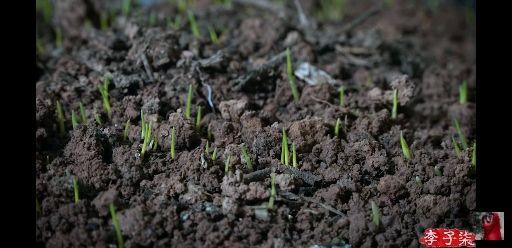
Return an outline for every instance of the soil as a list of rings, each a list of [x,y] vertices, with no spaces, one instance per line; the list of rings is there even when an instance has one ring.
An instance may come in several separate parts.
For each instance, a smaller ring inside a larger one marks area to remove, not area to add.
[[[457,118],[471,146],[475,138],[475,51],[474,24],[466,6],[448,1],[433,9],[421,1],[392,1],[358,24],[353,22],[376,6],[372,1],[348,1],[342,21],[315,20],[317,1],[300,0],[308,25],[301,25],[294,1],[271,2],[269,6],[251,1],[233,1],[231,8],[209,0],[195,1],[194,11],[202,37],[194,39],[185,14],[168,1],[140,1],[149,5],[134,4],[128,18],[120,14],[121,1],[79,0],[56,0],[50,24],[37,12],[37,35],[43,49],[37,53],[36,112],[36,200],[40,205],[36,221],[36,242],[43,247],[110,247],[118,245],[108,206],[115,203],[126,247],[410,247],[418,247],[424,229],[431,227],[471,228],[471,212],[475,207],[475,179],[471,164],[471,148],[456,156],[451,136],[457,137],[452,120]],[[295,69],[304,61],[323,71],[334,80],[312,85],[297,77],[300,99],[294,103],[282,53],[286,47],[290,48]],[[141,109],[150,121],[159,146],[141,158]],[[297,149],[298,168],[282,165],[280,161],[282,127]],[[112,78],[109,90],[112,113],[111,118],[104,112],[98,87],[106,74]],[[198,130],[193,119],[184,118],[187,91],[190,83],[194,90],[192,117],[202,107],[203,118]],[[277,196],[274,209],[261,208],[270,198],[270,172],[275,172]],[[60,136],[55,112],[57,99],[62,104],[66,120],[64,136]],[[79,103],[86,109],[87,121],[73,128],[71,124],[71,110],[79,116]],[[470,95],[468,104],[459,104],[458,87],[463,80],[467,81]],[[391,97],[394,89],[398,89],[398,119],[391,119]],[[405,160],[399,140],[401,130],[410,147],[412,160]],[[170,158],[170,134],[173,126],[176,130],[176,158]],[[377,226],[372,221],[371,200],[381,211],[381,224]],[[250,172],[241,156],[242,144],[247,148],[254,167]],[[339,106],[338,86],[346,87],[345,106]],[[343,122],[341,137],[334,137],[334,125],[338,117]],[[208,26],[213,27],[219,36],[218,45],[209,40]],[[73,177],[78,179],[80,200],[74,204]],[[181,24],[175,29],[168,24],[169,17],[181,16]],[[105,13],[111,13],[108,27],[101,29],[100,20]],[[56,30],[61,30],[63,38],[62,48],[55,45]],[[224,174],[224,162],[230,156],[230,173]],[[127,120],[131,124],[125,141],[123,133]],[[212,149],[217,149],[217,160],[211,159]],[[95,122],[95,113],[100,116],[101,124]]]

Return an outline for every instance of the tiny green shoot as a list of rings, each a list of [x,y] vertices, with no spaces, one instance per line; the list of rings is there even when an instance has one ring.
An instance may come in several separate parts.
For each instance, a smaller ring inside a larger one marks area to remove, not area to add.
[[[209,154],[209,149],[210,145],[209,147],[209,142],[207,139],[205,146],[205,152],[208,156]]]
[[[87,120],[86,113],[85,109],[82,103],[80,102],[79,104],[81,119],[82,124],[86,125],[87,124]]]
[[[102,123],[100,115],[97,113],[94,114],[94,115],[96,123],[99,125],[102,125]]]
[[[454,147],[455,152],[457,157],[460,158],[461,156],[461,152],[458,142],[456,141],[454,136],[452,136],[452,143]]]
[[[474,144],[473,143],[472,155],[472,159],[471,161],[473,168],[476,168],[476,140]]]
[[[123,0],[122,5],[122,13],[124,16],[128,16],[130,14],[131,6],[131,0]]]
[[[460,144],[461,142],[462,147],[464,150],[468,149],[468,144],[465,136],[464,133],[463,133],[458,120],[455,117],[454,121],[454,125],[459,138]]]
[[[171,159],[174,159],[176,154],[175,155],[175,150],[176,138],[175,127],[173,127],[171,133],[171,144],[170,153]]]
[[[186,102],[186,106],[185,115],[186,119],[190,119],[191,117],[191,107],[193,96],[193,88],[192,84],[190,84],[188,90],[188,92]]]
[[[288,166],[289,164],[289,153],[288,140],[284,126],[282,129],[282,140],[281,159],[281,163]]]
[[[335,137],[338,138],[340,137],[341,122],[340,118],[337,118],[335,126]]]
[[[104,77],[103,82],[104,83],[100,85],[99,84],[98,89],[102,97],[102,102],[104,111],[107,113],[109,118],[111,118],[111,108],[109,100],[109,94],[108,89],[110,81],[108,77]]]
[[[292,164],[294,168],[298,168],[298,165],[296,152],[296,148],[294,143],[292,143]]]
[[[77,204],[79,200],[79,192],[78,183],[76,177],[73,177],[73,181],[74,195],[74,203]]]
[[[271,191],[268,204],[268,209],[272,209],[274,208],[274,204],[276,196],[275,178],[275,173],[272,173],[271,176]]]
[[[393,89],[392,106],[392,119],[396,119],[397,117],[398,100],[398,93],[396,88],[394,91]]]
[[[403,136],[403,132],[401,130],[400,135],[400,142],[402,150],[404,156],[407,160],[411,160],[412,156],[408,145],[406,141]]]
[[[210,36],[210,40],[211,40],[213,44],[218,44],[219,42],[217,34],[214,29],[210,26],[209,25],[208,29]]]
[[[468,93],[467,82],[465,79],[461,85],[459,85],[459,100],[460,104],[466,104],[468,99]]]
[[[56,44],[55,42],[57,48],[62,48],[63,46],[63,37],[62,32],[60,28],[56,28],[55,31],[55,40]]]
[[[116,211],[115,207],[113,203],[110,203],[109,207],[111,216],[115,231],[118,243],[118,248],[124,248],[124,242],[118,218],[117,217]]]
[[[229,171],[230,163],[231,156],[229,154],[227,158],[224,163],[225,167],[224,169],[225,175],[227,175]]]
[[[287,48],[286,51],[286,66],[288,78],[290,85],[293,97],[295,102],[298,102],[299,100],[299,94],[296,83],[294,74],[293,73],[293,68],[292,64],[291,53],[289,48]]]
[[[141,159],[143,159],[146,152],[148,150],[152,147],[150,145],[152,142],[152,133],[151,122],[145,122],[143,127],[142,128],[144,131],[144,136],[143,143],[140,155],[141,155]]]
[[[168,18],[167,22],[169,27],[175,30],[178,30],[180,28],[181,24],[181,17],[179,15],[174,18],[174,22],[171,18]]]
[[[44,21],[47,23],[50,23],[52,15],[53,10],[52,7],[52,1],[50,0],[40,0],[36,1],[36,9],[42,12]]]
[[[201,37],[201,35],[198,27],[195,18],[194,14],[190,11],[188,13],[188,17],[190,25],[191,30],[195,38],[200,39]]]
[[[126,141],[128,137],[128,134],[130,126],[130,120],[128,119],[125,124],[125,126],[123,134],[123,141]]]
[[[195,126],[197,131],[198,130],[199,131],[201,127],[202,110],[202,107],[200,106],[198,106],[196,120]]]
[[[339,103],[340,107],[344,107],[345,105],[345,88],[344,86],[340,86],[339,91]]]
[[[371,200],[372,220],[375,225],[375,226],[379,227],[381,222],[381,215],[380,211],[378,207],[373,200],[372,202]]]
[[[78,127],[78,120],[76,115],[73,109],[72,111],[71,119],[72,123],[72,128],[75,129]]]
[[[60,136],[64,136],[65,132],[65,128],[64,123],[65,120],[63,110],[60,101],[57,100],[56,103],[56,112]]]
[[[107,30],[109,25],[108,24],[108,14],[106,13],[101,13],[100,16],[100,29],[103,30]]]
[[[217,158],[217,148],[214,148],[214,150],[211,157],[212,161],[215,161]]]
[[[246,147],[245,144],[242,144],[242,156],[246,164],[248,170],[251,171],[253,170],[253,167],[252,162]]]

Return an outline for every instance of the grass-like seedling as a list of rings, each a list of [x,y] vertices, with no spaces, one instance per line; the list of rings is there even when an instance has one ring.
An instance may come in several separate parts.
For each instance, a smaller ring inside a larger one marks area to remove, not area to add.
[[[190,25],[191,30],[195,38],[199,39],[201,38],[201,34],[197,25],[194,14],[190,11],[188,11],[188,17]]]
[[[64,124],[65,120],[63,110],[60,101],[57,100],[56,103],[56,112],[60,136],[64,136],[65,134],[65,128]]]
[[[130,120],[127,120],[125,124],[125,126],[123,134],[123,141],[126,141],[128,137],[128,134],[130,126]]]
[[[56,28],[55,31],[55,43],[57,48],[62,48],[63,46],[63,37],[62,32],[60,28]]]
[[[213,162],[214,161],[217,159],[217,148],[214,148],[211,158]]]
[[[109,18],[108,13],[101,13],[100,16],[100,29],[104,31],[108,29],[109,25],[108,20]]]
[[[175,127],[173,127],[171,131],[171,144],[170,153],[171,159],[174,159],[176,154],[175,151],[176,138]]]
[[[184,13],[187,11],[188,5],[187,1],[189,0],[177,0],[177,4],[179,12],[183,14]]]
[[[344,86],[340,86],[339,91],[339,105],[340,107],[344,107],[345,105],[345,88]]]
[[[460,158],[461,156],[461,152],[458,142],[456,141],[454,136],[452,136],[452,143],[454,147],[455,152],[457,157]]]
[[[269,199],[268,206],[267,204],[268,209],[272,209],[274,208],[274,204],[276,196],[275,179],[275,173],[272,173],[271,176],[271,191]]]
[[[291,89],[293,97],[295,102],[298,102],[299,100],[299,94],[296,83],[295,77],[293,73],[293,67],[292,62],[290,49],[288,47],[286,50],[286,66],[288,79]]]
[[[392,106],[392,119],[396,119],[397,117],[398,100],[398,93],[396,88],[394,91],[393,89]]]
[[[224,163],[225,168],[224,169],[225,175],[227,175],[229,171],[230,163],[231,156],[229,154],[228,156]]]
[[[471,161],[473,168],[476,168],[476,140],[474,144],[473,143],[472,155],[472,159]]]
[[[381,222],[381,215],[380,211],[378,207],[373,200],[372,202],[371,200],[371,205],[372,215],[371,213],[372,218],[372,222],[378,227],[380,226]]]
[[[168,17],[167,22],[168,27],[173,28],[171,29],[178,30],[180,28],[181,24],[181,18],[179,15],[175,17],[173,21],[170,17],[169,19]]]
[[[197,111],[197,113],[195,125],[196,130],[198,130],[199,131],[201,126],[200,123],[201,125],[202,111],[202,107],[200,106],[198,106]]]
[[[151,122],[145,122],[143,126],[142,127],[144,135],[142,148],[140,154],[142,159],[143,159],[146,152],[150,149],[153,142],[152,139],[152,133]]]
[[[454,126],[458,135],[461,145],[464,150],[468,149],[468,145],[467,140],[460,126],[459,122],[455,117],[454,122]]]
[[[339,138],[340,136],[341,122],[339,118],[337,118],[335,126],[335,137]]]
[[[185,115],[186,119],[190,119],[191,117],[191,108],[193,96],[193,88],[192,84],[190,84],[188,90],[187,98],[186,100],[186,104]]]
[[[102,125],[102,123],[100,115],[97,113],[94,114],[94,115],[96,123],[99,125]]]
[[[80,101],[79,106],[81,119],[81,123],[85,125],[87,125],[87,121],[86,112],[84,107],[82,103]]]
[[[217,34],[214,29],[210,26],[209,25],[208,29],[210,37],[210,41],[211,40],[213,44],[218,44],[219,42]]]
[[[252,162],[246,147],[245,144],[242,144],[242,156],[246,164],[248,170],[251,171],[253,170],[253,167]]]
[[[73,109],[72,112],[71,118],[72,124],[72,128],[75,129],[78,127],[78,119]]]
[[[289,154],[288,139],[285,130],[283,126],[282,133],[282,140],[281,159],[281,163],[288,166],[289,164]]]
[[[118,248],[124,248],[124,242],[118,218],[117,217],[116,211],[115,207],[113,203],[110,203],[109,208],[112,220],[113,225],[115,230],[118,243]]]
[[[111,80],[107,77],[104,77],[103,82],[104,83],[100,85],[99,84],[98,89],[102,97],[102,102],[104,111],[107,113],[109,118],[111,118],[111,108],[109,98],[109,93],[108,89],[110,81]]]
[[[208,156],[209,154],[209,142],[207,139],[205,146],[205,152]]]
[[[296,148],[294,143],[292,143],[292,164],[294,168],[298,168],[298,165],[296,152]]]
[[[43,14],[43,18],[46,23],[50,23],[51,22],[52,14],[53,14],[52,1],[50,0],[39,0],[37,1],[36,2],[36,9],[42,12]]]
[[[122,3],[122,13],[124,16],[128,16],[130,14],[131,6],[131,0],[123,0]]]
[[[73,177],[73,181],[74,195],[74,203],[77,204],[79,200],[79,192],[78,183],[76,177]]]
[[[403,136],[403,132],[401,130],[400,135],[400,142],[402,150],[404,156],[407,160],[411,160],[412,156],[408,145],[406,141]]]
[[[467,82],[465,79],[459,87],[459,103],[462,104],[466,104],[468,99],[468,93]]]

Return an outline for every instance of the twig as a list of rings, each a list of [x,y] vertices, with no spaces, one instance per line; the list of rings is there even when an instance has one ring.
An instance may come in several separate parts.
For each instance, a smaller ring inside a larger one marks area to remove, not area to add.
[[[334,107],[334,105],[324,100],[316,98],[317,97],[311,96],[310,96],[313,100],[326,104],[332,107],[333,105]]]
[[[301,171],[295,168],[287,166],[279,165],[274,165],[271,167],[260,170],[244,175],[244,182],[247,183],[260,180],[267,177],[274,170],[283,173],[290,174],[302,180],[306,183],[310,185],[315,185],[316,183],[321,181],[321,178],[309,172],[305,171]]]
[[[348,23],[344,25],[341,29],[341,33],[345,33],[350,32],[356,27],[360,25],[366,21],[369,18],[376,14],[382,10],[382,3],[381,3],[370,9]]]
[[[150,82],[154,82],[153,73],[148,61],[148,60],[145,54],[144,53],[141,55],[141,59],[143,63],[143,65],[145,69],[146,74],[147,74],[150,81]]]
[[[246,87],[249,82],[251,82],[260,76],[269,71],[274,69],[278,66],[281,65],[282,61],[285,57],[285,53],[284,51],[280,53],[271,58],[268,62],[256,69],[250,71],[244,76],[242,76],[238,78],[234,81],[235,84],[234,89],[236,90],[240,90]]]
[[[298,13],[300,25],[304,27],[309,27],[310,25],[310,24],[307,18],[299,1],[300,0],[294,0],[294,3]]]
[[[280,192],[280,194],[278,195],[284,196],[290,199],[296,198],[295,199],[299,198],[304,200],[318,205],[326,209],[331,212],[343,217],[346,216],[345,214],[331,206],[314,200],[312,198],[295,194],[291,192],[286,191],[288,192]]]

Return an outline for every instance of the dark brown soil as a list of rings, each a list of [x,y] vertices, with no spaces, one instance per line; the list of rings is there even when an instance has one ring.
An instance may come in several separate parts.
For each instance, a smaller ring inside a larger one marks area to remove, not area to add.
[[[311,0],[300,1],[310,25],[300,25],[294,1],[272,2],[272,7],[256,6],[245,1],[234,1],[231,8],[205,0],[197,1],[193,9],[202,35],[201,39],[194,38],[185,15],[173,4],[163,1],[147,6],[134,5],[128,19],[119,14],[120,1],[80,0],[56,0],[51,25],[44,21],[41,13],[37,11],[37,35],[45,51],[38,52],[36,65],[40,74],[36,86],[36,194],[40,207],[36,222],[36,242],[45,247],[110,247],[118,245],[108,208],[110,202],[116,205],[126,247],[249,247],[419,247],[418,240],[424,229],[430,227],[470,228],[470,211],[475,208],[475,181],[471,164],[471,148],[456,157],[451,138],[456,135],[452,120],[456,117],[472,146],[475,133],[475,106],[472,92],[475,88],[474,24],[464,6],[450,3],[431,9],[419,1],[394,1],[358,25],[348,29],[348,24],[376,6],[370,1],[348,1],[346,13],[341,21],[314,21],[317,5]],[[301,99],[294,104],[282,56],[273,59],[290,46],[295,69],[305,61],[334,77],[334,82],[312,85],[297,79]],[[158,147],[141,159],[141,109],[152,123]],[[297,148],[298,170],[280,163],[282,127]],[[203,117],[199,131],[193,121],[184,118],[186,94],[190,83],[194,86],[192,117],[202,107]],[[104,113],[98,86],[107,73],[113,78],[109,89],[112,117]],[[270,171],[275,171],[277,192],[276,207],[267,211],[259,207],[270,200]],[[60,137],[55,111],[57,99],[64,106],[66,134]],[[87,111],[87,123],[72,129],[71,110],[79,115],[80,101]],[[469,103],[459,104],[458,86],[464,79],[469,83]],[[399,140],[401,130],[412,151],[412,161],[404,159]],[[399,91],[398,119],[391,119],[391,96],[394,89]],[[370,201],[376,202],[382,215],[379,227],[372,222]],[[252,172],[247,169],[241,155],[242,143],[246,145],[254,165]],[[169,158],[171,128],[176,127],[176,159]],[[100,30],[100,15],[109,12],[117,15],[110,18],[108,28]],[[208,37],[208,26],[213,26],[219,35],[219,44],[213,44]],[[346,106],[339,107],[338,88],[342,84],[346,89]],[[167,17],[182,16],[181,26],[177,29],[168,26]],[[72,177],[78,178],[80,200],[74,204]],[[63,31],[63,46],[59,49],[54,42],[56,28]],[[341,138],[334,137],[334,125],[338,117],[343,123]],[[211,150],[217,149],[218,159],[214,161],[205,152],[207,140]],[[230,155],[231,171],[224,175],[224,161]],[[131,123],[127,139],[122,139],[125,121]],[[100,114],[101,124],[96,123],[94,113]],[[212,108],[207,97],[211,91]],[[156,20],[150,25],[151,12]]]

